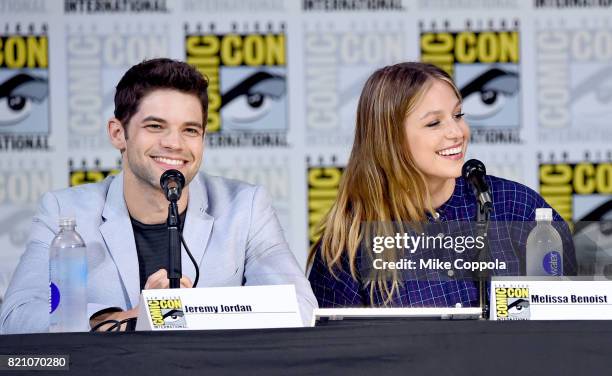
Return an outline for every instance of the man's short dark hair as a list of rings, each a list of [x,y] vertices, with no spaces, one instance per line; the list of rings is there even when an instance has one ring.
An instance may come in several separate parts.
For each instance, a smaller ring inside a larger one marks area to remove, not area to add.
[[[114,115],[125,128],[132,117],[138,110],[142,98],[157,89],[173,89],[188,94],[192,94],[198,97],[202,106],[203,116],[203,127],[207,123],[208,101],[207,91],[208,83],[207,79],[193,67],[186,63],[166,58],[155,58],[157,59],[146,60],[132,67],[126,72],[117,85],[114,101],[115,105]]]

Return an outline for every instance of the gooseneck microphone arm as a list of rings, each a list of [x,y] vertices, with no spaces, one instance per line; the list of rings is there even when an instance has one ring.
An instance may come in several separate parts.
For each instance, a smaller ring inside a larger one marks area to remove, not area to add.
[[[160,179],[160,184],[169,202],[167,224],[169,239],[169,244],[168,249],[169,253],[168,264],[168,276],[170,288],[180,288],[180,280],[182,276],[181,244],[180,221],[178,206],[177,202],[180,198],[185,182],[184,176],[177,170],[172,169],[164,172]]]
[[[486,173],[486,169],[484,165],[480,160],[472,159],[463,164],[462,175],[472,188],[473,193],[477,200],[476,225],[476,234],[484,239],[484,246],[478,251],[477,258],[477,262],[485,262],[489,261],[490,251],[489,243],[487,235],[492,208],[493,208],[491,195],[488,185],[485,180]],[[490,277],[490,272],[486,269],[480,271],[474,276],[478,279],[479,285],[479,300],[483,318],[488,320],[489,314],[489,303],[487,299],[486,284]]]

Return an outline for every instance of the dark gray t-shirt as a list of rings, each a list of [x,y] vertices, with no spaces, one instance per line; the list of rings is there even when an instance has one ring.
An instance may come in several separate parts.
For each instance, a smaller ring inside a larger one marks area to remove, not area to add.
[[[140,283],[140,290],[144,289],[145,284],[149,276],[160,269],[168,269],[168,232],[166,223],[158,224],[144,224],[130,217],[134,235],[139,265]],[[185,210],[180,216],[180,224],[184,223],[187,211]]]

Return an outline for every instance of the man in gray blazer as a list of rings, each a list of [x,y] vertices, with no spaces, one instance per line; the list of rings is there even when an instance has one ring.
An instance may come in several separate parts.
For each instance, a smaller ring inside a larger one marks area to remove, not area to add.
[[[267,195],[262,188],[233,180],[210,176],[200,172],[208,107],[207,82],[196,70],[187,64],[167,59],[153,59],[131,67],[118,84],[115,99],[115,117],[108,121],[108,131],[111,142],[122,154],[123,172],[98,183],[75,187],[44,194],[35,217],[27,247],[6,293],[0,316],[0,333],[47,332],[49,324],[49,246],[58,230],[58,218],[65,216],[75,216],[78,230],[87,245],[88,261],[88,311],[91,326],[106,320],[120,320],[137,316],[140,289],[168,288],[168,280],[165,266],[167,239],[163,242],[168,203],[159,185],[160,176],[165,170],[176,169],[184,173],[186,184],[177,205],[184,220],[183,237],[200,268],[200,279],[196,287],[288,284],[295,285],[302,321],[309,324],[317,303],[308,282],[289,249],[280,225]],[[195,270],[183,247],[181,287],[192,287]]]

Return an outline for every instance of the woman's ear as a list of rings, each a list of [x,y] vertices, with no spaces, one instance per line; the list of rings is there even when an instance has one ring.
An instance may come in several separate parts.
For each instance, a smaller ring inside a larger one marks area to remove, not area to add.
[[[115,118],[111,118],[108,122],[107,127],[108,134],[111,142],[115,148],[119,150],[122,154],[126,148],[126,142],[127,136],[126,131],[124,127],[119,120]]]

